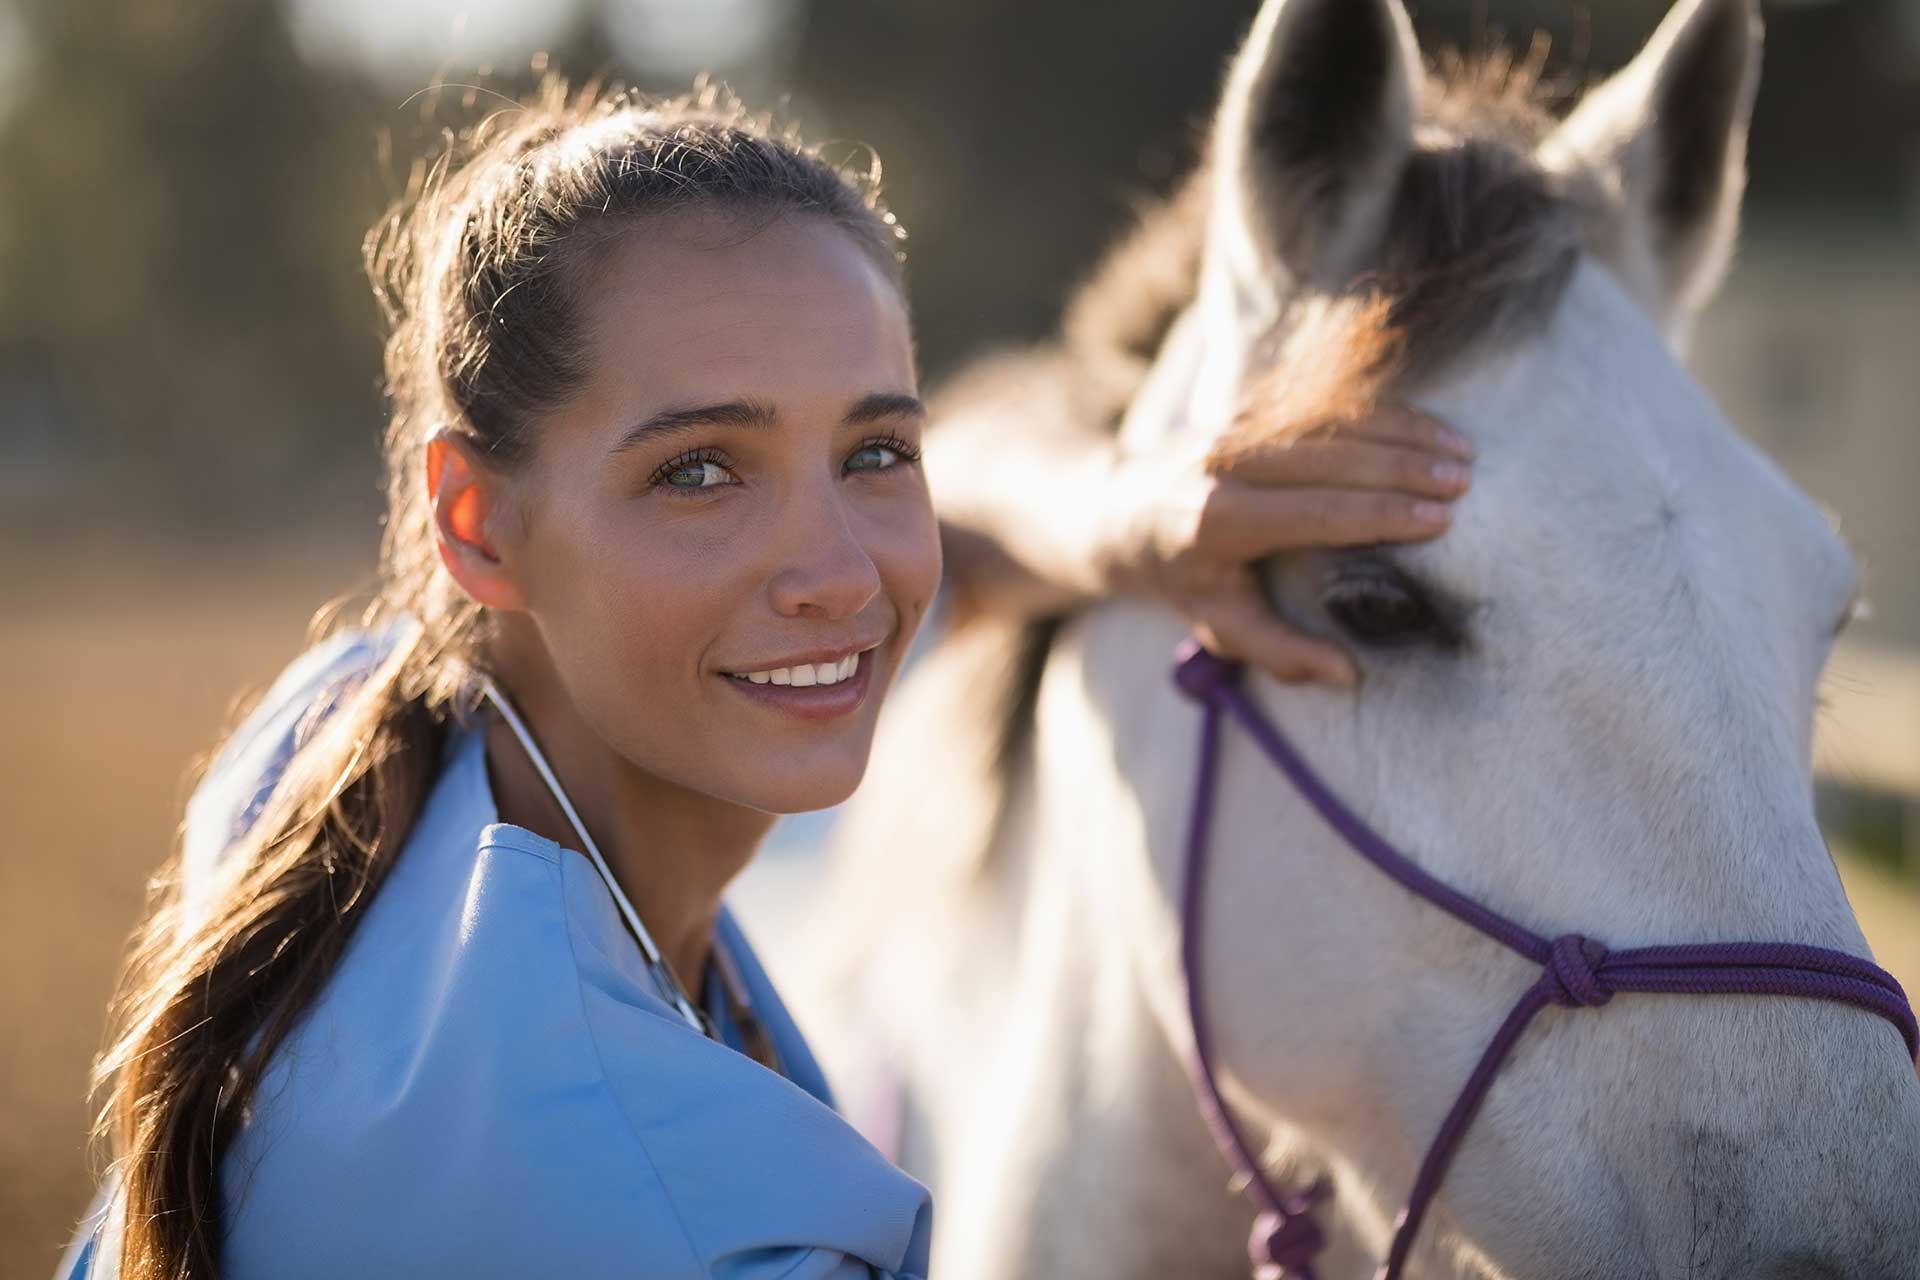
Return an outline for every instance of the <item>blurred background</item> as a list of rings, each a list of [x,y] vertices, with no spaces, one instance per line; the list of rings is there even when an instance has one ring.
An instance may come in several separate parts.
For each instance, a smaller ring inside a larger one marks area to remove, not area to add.
[[[710,69],[759,106],[782,106],[812,138],[881,155],[891,203],[909,229],[910,279],[928,385],[985,348],[1045,334],[1065,293],[1141,196],[1163,189],[1184,166],[1252,0],[335,0],[0,0],[0,707],[0,807],[12,844],[0,858],[0,1277],[48,1275],[87,1197],[85,1077],[115,962],[151,870],[169,851],[192,757],[210,747],[237,694],[264,684],[296,650],[313,609],[367,578],[377,535],[378,328],[359,265],[360,238],[470,91],[441,81],[515,91],[548,66],[674,92]],[[1745,246],[1730,285],[1701,330],[1696,365],[1735,421],[1841,519],[1867,564],[1874,614],[1834,663],[1821,745],[1822,813],[1877,953],[1913,987],[1920,968],[1920,349],[1920,0],[1766,0],[1767,61],[1755,124]],[[1428,48],[1551,39],[1551,67],[1573,85],[1619,66],[1655,26],[1666,0],[1420,0],[1413,8]]]

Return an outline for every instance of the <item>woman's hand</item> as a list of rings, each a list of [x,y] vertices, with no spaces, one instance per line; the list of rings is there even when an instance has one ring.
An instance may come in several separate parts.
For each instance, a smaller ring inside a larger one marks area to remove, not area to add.
[[[1348,687],[1358,678],[1352,660],[1337,646],[1306,635],[1275,617],[1256,581],[1255,563],[1278,552],[1433,538],[1446,530],[1450,502],[1468,489],[1469,442],[1434,418],[1403,407],[1383,407],[1364,420],[1223,454],[1204,439],[1172,457],[1157,452],[1120,461],[1095,552],[1102,579],[1114,590],[1143,594],[1165,602],[1190,620],[1200,641],[1215,654],[1249,663],[1284,681],[1316,680]]]

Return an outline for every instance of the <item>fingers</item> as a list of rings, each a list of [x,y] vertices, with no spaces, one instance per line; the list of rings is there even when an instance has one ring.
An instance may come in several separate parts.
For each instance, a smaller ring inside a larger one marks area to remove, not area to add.
[[[1440,499],[1455,499],[1470,485],[1470,467],[1458,457],[1403,443],[1388,443],[1344,431],[1300,440],[1288,446],[1256,451],[1234,460],[1225,474],[1244,483],[1268,486],[1322,486],[1393,491]]]
[[[1306,635],[1275,618],[1249,579],[1242,587],[1208,597],[1192,614],[1195,633],[1208,650],[1224,658],[1246,662],[1285,683],[1314,682],[1345,688],[1357,684],[1358,674],[1350,658],[1337,646]]]
[[[1194,553],[1216,562],[1244,563],[1284,551],[1432,539],[1444,532],[1452,517],[1446,503],[1383,491],[1341,488],[1265,488],[1222,477],[1208,497],[1194,539]]]
[[[1392,404],[1380,406],[1365,418],[1327,431],[1327,436],[1353,436],[1428,450],[1463,460],[1472,460],[1475,451],[1469,440],[1441,420],[1405,405]]]

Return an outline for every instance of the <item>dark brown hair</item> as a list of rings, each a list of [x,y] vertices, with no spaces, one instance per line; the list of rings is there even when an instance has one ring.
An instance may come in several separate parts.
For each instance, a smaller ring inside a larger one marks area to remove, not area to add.
[[[434,549],[424,482],[424,443],[441,427],[464,432],[491,465],[512,470],[530,456],[540,413],[564,401],[588,374],[578,331],[580,268],[596,246],[642,226],[647,215],[699,207],[750,217],[819,215],[848,232],[899,284],[902,233],[877,196],[877,172],[853,176],[711,86],[671,101],[591,87],[575,93],[551,78],[526,100],[447,135],[445,153],[415,168],[406,195],[366,238],[366,264],[388,328],[384,365],[391,414],[385,440],[388,503],[377,594],[357,623],[395,638],[390,650],[297,750],[258,817],[225,856],[210,907],[186,912],[178,851],[155,880],[110,1008],[110,1039],[93,1072],[102,1103],[95,1138],[111,1146],[125,1206],[119,1273],[130,1280],[200,1279],[219,1275],[221,1158],[269,1058],[324,983],[406,839],[437,772],[450,718],[463,708],[462,664],[486,670],[486,614],[452,583]],[[316,622],[314,639],[332,626],[329,609]]]

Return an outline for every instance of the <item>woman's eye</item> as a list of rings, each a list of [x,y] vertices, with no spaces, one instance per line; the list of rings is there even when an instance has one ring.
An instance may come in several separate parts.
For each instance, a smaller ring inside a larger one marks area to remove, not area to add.
[[[681,463],[664,473],[659,482],[671,488],[689,490],[715,487],[729,483],[729,474],[725,467],[711,460],[700,460]]]
[[[1336,582],[1327,590],[1322,602],[1329,615],[1359,643],[1381,646],[1400,645],[1447,638],[1441,620],[1421,594],[1405,582],[1371,577]]]
[[[845,471],[882,471],[918,461],[921,455],[919,448],[904,440],[892,436],[868,440],[848,455],[845,465]]]
[[[892,446],[881,444],[869,444],[859,448],[847,458],[846,469],[851,471],[888,469],[902,461],[902,454]]]

